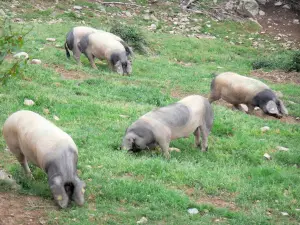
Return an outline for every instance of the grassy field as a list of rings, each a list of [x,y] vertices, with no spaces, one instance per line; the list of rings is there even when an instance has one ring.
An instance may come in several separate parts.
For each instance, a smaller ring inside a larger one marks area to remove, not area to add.
[[[254,29],[251,24],[219,23],[213,32],[221,37],[216,39],[199,39],[157,32],[144,31],[152,49],[151,55],[135,55],[132,76],[126,77],[110,72],[105,63],[97,62],[98,70],[92,69],[86,58],[82,56],[83,66],[77,66],[74,59],[67,61],[63,47],[66,33],[73,27],[80,24],[80,20],[57,13],[54,18],[64,18],[64,22],[51,24],[30,22],[33,16],[45,20],[54,11],[25,15],[26,25],[34,27],[26,38],[23,50],[29,53],[30,57],[42,59],[42,65],[29,64],[25,70],[23,78],[11,78],[5,86],[1,86],[0,105],[0,125],[12,113],[21,109],[27,109],[40,113],[72,136],[79,149],[79,161],[78,168],[80,176],[87,183],[86,202],[84,207],[73,206],[65,210],[49,210],[49,224],[134,224],[144,215],[151,224],[299,224],[300,218],[300,187],[300,154],[299,150],[300,136],[300,124],[289,124],[274,120],[269,120],[247,115],[215,103],[213,105],[215,116],[212,132],[209,138],[209,151],[204,153],[193,147],[193,137],[172,141],[170,146],[181,149],[180,153],[172,152],[169,162],[159,154],[147,152],[136,154],[129,154],[118,149],[126,128],[140,116],[156,107],[167,105],[189,94],[208,95],[213,72],[232,71],[242,74],[248,74],[251,70],[251,62],[261,56],[274,54],[265,49],[254,49],[246,41],[244,45],[233,45],[222,38],[227,28],[239,30],[243,27]],[[0,150],[0,166],[12,174],[22,188],[19,192],[51,199],[46,176],[40,169],[31,166],[35,180],[26,180],[20,166],[9,153]],[[292,116],[300,116],[300,88],[294,84],[275,84],[265,81],[274,89],[283,93],[287,108]],[[103,21],[105,30],[109,28],[110,19],[89,14],[90,20],[85,19],[86,24],[99,27],[99,21]],[[30,107],[22,105],[25,98],[32,99],[36,104]],[[196,207],[201,212],[196,215],[189,215],[187,209]],[[277,145],[289,147],[288,153],[275,150]],[[263,134],[259,129],[267,124],[271,129]],[[263,155],[268,152],[274,160],[264,160]],[[57,38],[55,43],[50,43],[45,40],[49,37]],[[62,78],[66,76],[85,78],[81,80]],[[0,148],[5,149],[4,139],[0,138]],[[53,119],[54,114],[59,117],[59,122]],[[280,212],[287,212],[289,216],[283,216]],[[289,99],[298,104],[288,104]],[[245,31],[245,35],[253,35],[249,32]],[[127,23],[134,23],[133,18]],[[49,109],[48,115],[44,109]]]

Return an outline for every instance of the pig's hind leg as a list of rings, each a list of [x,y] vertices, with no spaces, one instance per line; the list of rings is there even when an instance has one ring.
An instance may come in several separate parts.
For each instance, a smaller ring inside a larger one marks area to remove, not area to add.
[[[28,165],[28,162],[25,156],[20,152],[21,153],[15,154],[17,159],[23,168],[27,176],[33,178],[32,174],[31,173],[30,169]]]
[[[196,149],[198,147],[200,147],[200,127],[197,127],[195,131],[194,130],[195,141],[195,145]]]
[[[203,152],[208,151],[208,141],[209,131],[205,125],[201,125],[203,126],[200,126],[200,129],[202,137],[202,143],[201,148]]]

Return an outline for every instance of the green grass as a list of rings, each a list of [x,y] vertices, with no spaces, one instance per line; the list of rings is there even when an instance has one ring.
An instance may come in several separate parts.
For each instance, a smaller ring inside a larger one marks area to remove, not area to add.
[[[26,38],[23,50],[29,53],[30,57],[41,59],[46,66],[29,64],[24,73],[24,79],[11,78],[6,85],[1,87],[0,104],[0,123],[2,124],[11,113],[21,109],[27,109],[40,113],[72,136],[79,149],[79,159],[78,168],[80,176],[87,183],[86,204],[82,207],[73,206],[65,210],[50,210],[48,218],[50,224],[134,224],[143,216],[148,217],[148,224],[210,224],[218,218],[224,224],[297,224],[300,220],[300,213],[294,209],[300,208],[300,155],[299,151],[300,129],[299,124],[288,124],[275,120],[268,120],[244,114],[213,103],[215,115],[214,125],[209,140],[209,151],[205,154],[193,147],[193,137],[172,141],[171,146],[181,149],[180,153],[172,152],[171,160],[165,160],[160,154],[148,152],[129,154],[118,149],[126,128],[140,116],[154,108],[175,102],[174,93],[184,95],[184,93],[207,95],[214,72],[231,71],[249,75],[252,61],[259,55],[269,54],[263,50],[254,49],[247,45],[232,45],[221,38],[211,40],[191,38],[161,33],[146,33],[153,53],[149,56],[136,55],[133,64],[133,73],[131,77],[123,77],[111,72],[105,65],[98,64],[98,70],[92,69],[86,58],[82,56],[83,67],[77,66],[74,59],[67,60],[63,48],[54,47],[57,43],[62,47],[70,27],[81,24],[67,17],[65,22],[51,25],[32,23],[34,27],[32,31]],[[9,153],[0,151],[0,166],[9,171],[21,186],[21,193],[37,195],[43,198],[51,198],[46,176],[40,169],[31,166],[35,180],[26,180],[20,166]],[[284,95],[283,101],[291,100],[299,104],[293,105],[286,104],[291,115],[300,117],[300,87],[293,84],[273,84],[266,81],[273,89],[281,91]],[[64,80],[55,70],[56,66],[68,71],[76,71],[90,77],[85,81]],[[198,202],[204,197],[210,197],[234,203],[236,210],[232,210],[221,205]],[[187,208],[196,207],[201,213],[193,216],[187,214]],[[32,99],[36,104],[30,107],[22,105],[25,98]],[[275,150],[278,145],[289,147],[289,152],[279,152]],[[267,161],[262,158],[265,151],[272,155],[273,160]],[[267,125],[272,129],[265,133],[260,132],[260,128]],[[56,43],[46,43],[47,36],[56,38]],[[193,187],[195,195],[188,196],[185,191]],[[0,148],[5,149],[4,139],[0,138]],[[191,66],[183,66],[177,62],[191,63]],[[59,116],[60,121],[54,121],[53,115]],[[75,1],[81,5],[90,5],[82,1]],[[289,216],[285,217],[279,212],[288,212]],[[49,109],[49,114],[42,113],[45,108]],[[231,30],[236,26],[230,22]],[[216,29],[220,36],[224,34]],[[95,25],[93,20],[89,23]],[[124,118],[119,115],[129,116]]]

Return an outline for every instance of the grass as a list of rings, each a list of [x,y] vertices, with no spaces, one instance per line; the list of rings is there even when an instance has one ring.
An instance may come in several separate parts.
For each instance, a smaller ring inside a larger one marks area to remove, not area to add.
[[[178,100],[175,96],[194,93],[204,95],[209,94],[209,86],[215,72],[232,71],[244,74],[249,74],[253,60],[259,55],[269,53],[262,50],[257,50],[248,45],[233,45],[219,38],[211,40],[190,38],[179,35],[146,32],[153,54],[149,56],[136,55],[133,64],[133,73],[131,77],[123,77],[113,73],[104,65],[98,63],[99,70],[92,69],[86,58],[82,56],[83,67],[77,66],[74,60],[67,60],[63,48],[55,47],[56,44],[63,46],[66,34],[72,26],[81,24],[66,16],[66,22],[49,25],[27,22],[35,27],[27,37],[23,50],[29,53],[30,57],[42,59],[43,65],[29,64],[24,73],[24,79],[12,78],[1,89],[0,102],[1,106],[0,123],[2,124],[11,113],[21,109],[27,109],[40,113],[72,136],[79,149],[79,159],[78,168],[80,176],[87,183],[86,204],[82,207],[73,206],[65,210],[49,211],[48,224],[134,224],[143,216],[147,217],[149,224],[210,224],[217,220],[225,224],[297,224],[300,220],[300,213],[294,209],[300,208],[300,178],[299,174],[300,156],[299,150],[300,129],[298,124],[288,124],[275,120],[267,120],[232,110],[214,103],[215,121],[209,140],[209,150],[206,154],[193,147],[193,137],[172,141],[171,146],[181,149],[181,153],[173,152],[170,161],[165,160],[160,154],[147,152],[136,154],[129,154],[118,149],[126,128],[140,116],[154,108],[172,103]],[[40,169],[31,166],[35,180],[26,180],[20,166],[9,153],[0,151],[0,166],[8,170],[22,187],[21,193],[37,195],[46,198],[51,198],[46,176]],[[265,81],[273,88],[282,92],[285,99],[300,103],[300,88],[293,84],[275,84]],[[63,68],[67,72],[72,70],[90,77],[83,81],[62,79],[60,74],[56,73],[55,67]],[[202,198],[209,199],[222,199],[225,203],[234,202],[235,211],[213,201],[205,203],[199,203]],[[287,105],[291,115],[300,116],[299,105]],[[36,104],[30,107],[22,105],[25,98],[32,99]],[[192,216],[187,213],[187,209],[197,207],[200,213]],[[275,150],[278,145],[289,147],[289,152],[279,152]],[[272,155],[273,160],[267,161],[262,158],[265,151]],[[260,128],[267,125],[272,129],[265,133],[260,132]],[[47,36],[56,38],[56,43],[46,43]],[[0,148],[5,149],[4,139],[0,138]],[[46,108],[50,110],[49,115],[42,112]],[[187,189],[192,189],[195,194],[188,194]],[[280,212],[288,212],[289,216],[282,216]],[[54,114],[59,117],[59,122],[53,119]],[[81,5],[88,5],[81,1],[75,1]],[[179,63],[191,63],[188,67]],[[230,30],[235,25],[230,23]],[[226,35],[217,30],[222,35]]]

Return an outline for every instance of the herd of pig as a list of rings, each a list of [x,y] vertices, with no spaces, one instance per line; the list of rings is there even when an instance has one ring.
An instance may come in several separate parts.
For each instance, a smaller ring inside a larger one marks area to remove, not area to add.
[[[122,149],[135,152],[160,147],[165,157],[170,158],[170,152],[173,148],[169,147],[171,140],[189,136],[193,133],[195,137],[195,145],[204,151],[208,151],[208,137],[213,124],[213,110],[210,103],[221,98],[230,103],[236,108],[240,108],[240,104],[246,104],[249,109],[248,113],[252,113],[254,107],[259,107],[264,113],[279,118],[288,113],[282,102],[270,88],[260,81],[230,72],[218,74],[211,82],[211,91],[208,99],[199,95],[190,95],[173,104],[150,111],[141,117],[126,129],[121,146]],[[78,151],[76,145],[70,136],[45,118],[34,112],[26,110],[22,110],[14,113],[8,117],[3,126],[3,135],[9,150],[14,154],[28,176],[32,176],[28,164],[28,160],[39,167],[47,173],[49,186],[55,201],[62,208],[67,207],[70,201],[74,200],[77,205],[84,205],[85,182],[79,179],[77,172]],[[68,48],[73,51],[75,59],[80,63],[80,53],[83,52],[89,59],[94,68],[94,57],[106,59],[113,69],[122,74],[130,74],[131,64],[128,58],[133,52],[122,39],[113,34],[87,27],[75,27],[68,33],[65,47],[69,58]]]

